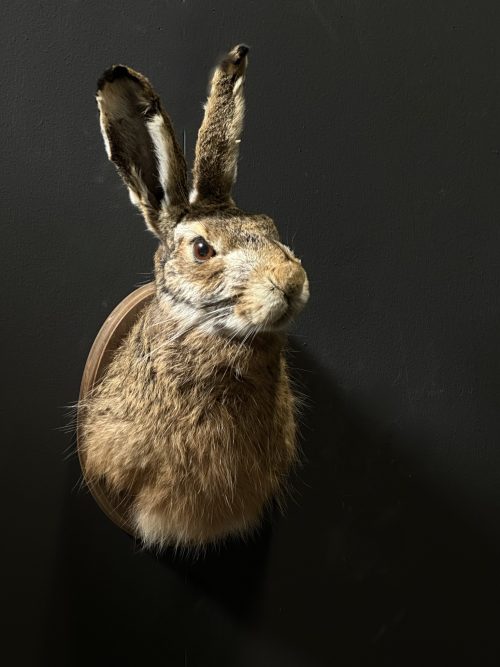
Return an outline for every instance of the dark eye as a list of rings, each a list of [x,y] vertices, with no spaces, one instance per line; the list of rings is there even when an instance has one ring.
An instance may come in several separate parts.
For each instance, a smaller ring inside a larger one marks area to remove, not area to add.
[[[193,247],[193,251],[195,259],[199,261],[205,261],[211,258],[216,255],[214,248],[205,241],[202,237],[198,237],[194,242]]]

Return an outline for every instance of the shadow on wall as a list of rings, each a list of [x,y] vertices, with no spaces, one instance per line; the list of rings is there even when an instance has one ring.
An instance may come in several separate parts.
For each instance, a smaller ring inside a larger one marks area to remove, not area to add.
[[[500,582],[497,570],[498,549],[478,530],[449,506],[446,488],[441,498],[414,475],[414,464],[403,455],[419,443],[401,443],[357,411],[308,353],[292,340],[291,359],[296,385],[308,398],[302,419],[304,462],[292,481],[296,492],[284,519],[275,512],[261,533],[248,543],[234,541],[196,561],[179,560],[167,551],[161,559],[164,566],[182,572],[185,582],[220,605],[247,630],[247,659],[233,664],[316,665],[381,665],[442,664],[441,659],[497,664],[500,645],[496,646],[498,612],[484,603]]]

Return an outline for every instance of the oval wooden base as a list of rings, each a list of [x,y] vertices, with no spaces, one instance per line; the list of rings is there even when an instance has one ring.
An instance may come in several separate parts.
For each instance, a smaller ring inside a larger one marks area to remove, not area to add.
[[[104,322],[92,346],[86,362],[81,383],[79,398],[81,400],[87,397],[97,382],[101,379],[115,352],[126,335],[136,320],[140,312],[155,294],[155,283],[148,283],[128,295],[112,312]],[[109,497],[104,486],[89,479],[86,474],[85,463],[85,455],[82,445],[80,415],[78,410],[77,417],[77,448],[80,464],[85,482],[95,500],[103,512],[116,524],[122,529],[133,536],[133,532],[128,524],[125,512],[125,504],[120,502],[117,507],[116,500],[112,501]]]

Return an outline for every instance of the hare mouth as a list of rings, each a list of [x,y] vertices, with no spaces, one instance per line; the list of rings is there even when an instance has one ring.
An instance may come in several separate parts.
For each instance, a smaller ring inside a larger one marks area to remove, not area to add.
[[[279,316],[276,320],[264,323],[261,330],[268,331],[281,331],[290,325],[294,319],[295,311],[293,307],[289,307],[283,314]]]
[[[280,313],[275,319],[270,319],[264,322],[262,328],[263,330],[272,331],[282,331],[292,324],[296,317],[301,311],[304,305],[304,302],[301,297],[285,295],[287,306],[284,312]]]
[[[281,312],[274,317],[269,315],[260,322],[251,322],[251,328],[256,332],[281,332],[291,324],[298,310],[294,305],[290,303],[283,312]]]

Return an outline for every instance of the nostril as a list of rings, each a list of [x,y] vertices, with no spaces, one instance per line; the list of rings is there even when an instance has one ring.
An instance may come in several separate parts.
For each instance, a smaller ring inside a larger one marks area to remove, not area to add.
[[[272,287],[272,290],[276,289],[282,291],[283,291],[281,287],[275,282],[270,278],[268,278],[268,280]]]
[[[267,276],[272,290],[279,290],[285,297],[288,301],[293,298],[299,297],[303,289],[305,281],[305,273],[300,266],[294,266],[292,267],[288,264],[280,267],[280,271],[274,271],[272,276]]]
[[[280,292],[285,296],[287,296],[287,294],[284,288],[283,288],[270,278],[268,278],[268,280],[271,286],[271,291],[275,291],[276,290]]]
[[[277,290],[282,293],[286,300],[289,305],[290,300],[295,298],[299,296],[302,290],[303,282],[291,282],[283,286],[280,286],[273,281],[274,280],[269,279],[271,286],[271,290]]]

